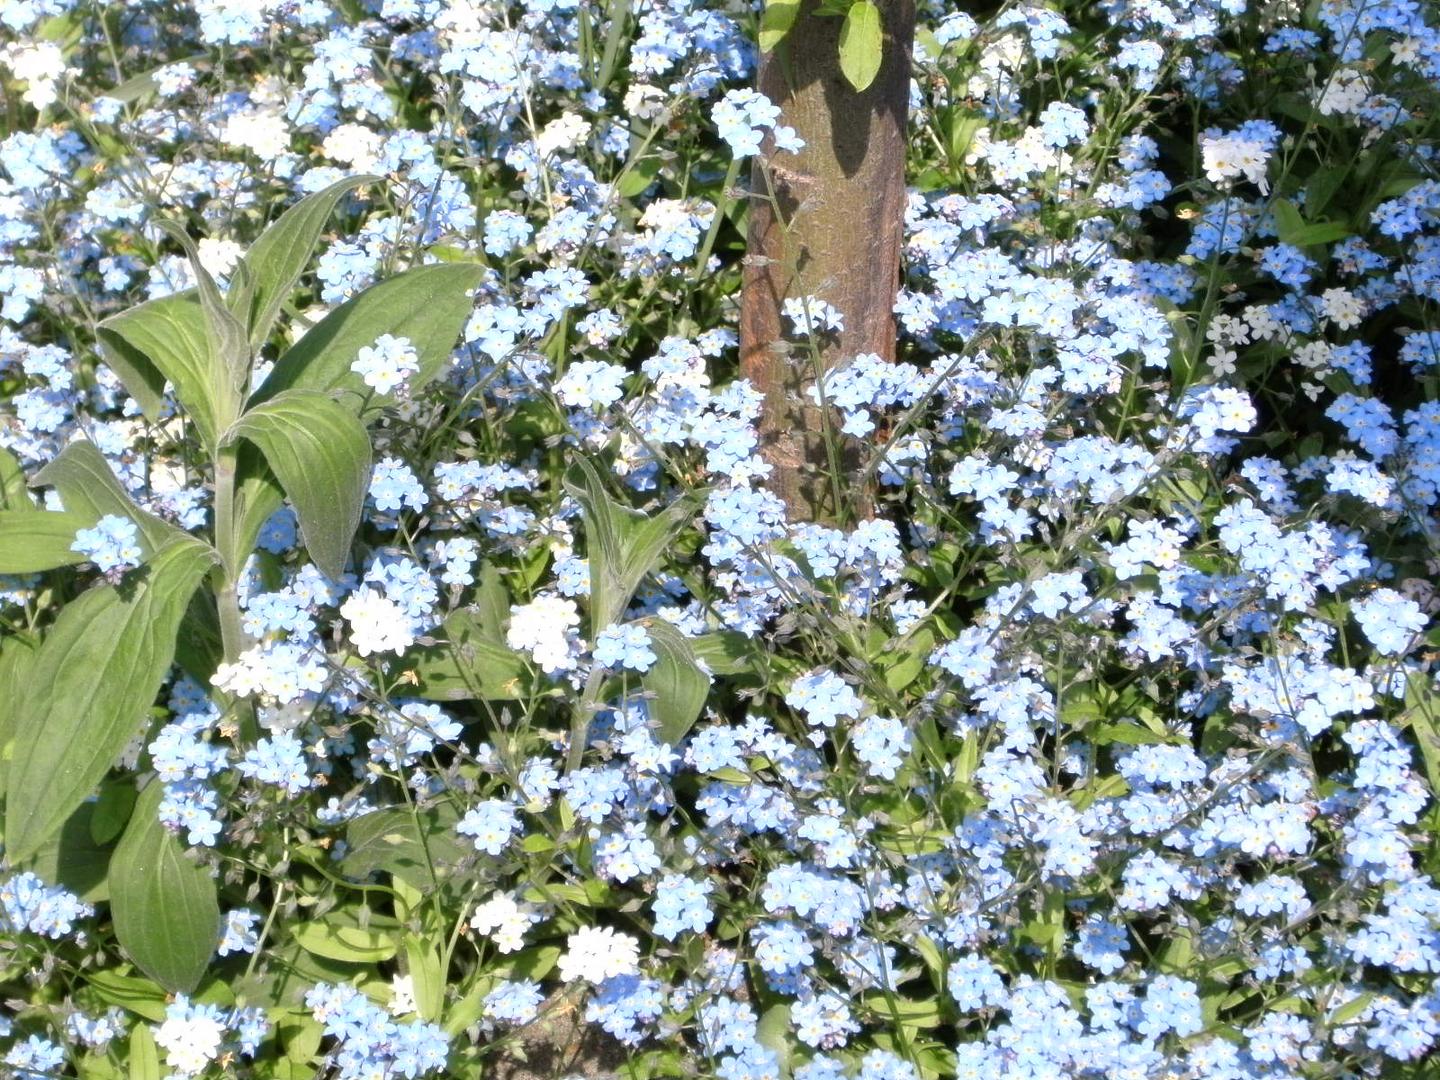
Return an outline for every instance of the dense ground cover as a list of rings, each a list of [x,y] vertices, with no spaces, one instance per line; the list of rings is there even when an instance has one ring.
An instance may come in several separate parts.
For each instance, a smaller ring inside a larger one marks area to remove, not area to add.
[[[0,770],[6,862],[0,865],[0,1068],[20,1077],[407,1077],[590,1073],[744,1079],[1429,1076],[1440,1025],[1438,578],[1440,571],[1440,19],[1419,2],[1114,0],[1096,4],[918,5],[899,361],[858,356],[820,383],[839,521],[787,520],[754,435],[760,395],[737,375],[735,326],[752,157],[781,168],[792,139],[751,86],[761,19],[752,4],[641,0],[196,0],[188,4],[0,0]],[[787,304],[796,364],[808,363],[842,320],[819,283]]]

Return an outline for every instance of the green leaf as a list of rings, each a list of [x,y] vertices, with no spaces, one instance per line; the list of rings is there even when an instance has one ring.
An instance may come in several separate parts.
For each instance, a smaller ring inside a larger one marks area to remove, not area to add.
[[[126,104],[131,104],[155,92],[158,88],[156,76],[174,63],[182,62],[191,64],[202,63],[210,60],[210,54],[206,52],[199,52],[175,61],[170,61],[133,76],[104,92],[104,96],[115,99]]]
[[[664,160],[657,155],[644,157],[634,163],[622,174],[615,187],[616,193],[622,198],[633,198],[648,189],[658,175]]]
[[[617,621],[645,576],[657,568],[668,544],[693,516],[699,506],[691,499],[682,499],[650,518],[614,500],[607,492],[594,466],[584,456],[578,458],[565,482],[566,490],[582,504],[591,584],[590,620],[593,634]]]
[[[310,1062],[318,1052],[323,1038],[324,1026],[314,1019],[308,1010],[292,1009],[276,1023],[277,1034],[282,1040],[286,1059],[303,1064]]]
[[[211,593],[200,589],[194,595],[183,619],[177,640],[175,662],[188,674],[203,686],[207,684],[223,658],[223,642],[215,599]]]
[[[646,620],[646,628],[658,660],[640,678],[647,695],[654,695],[649,704],[650,715],[658,722],[660,741],[675,746],[685,736],[698,718],[709,695],[710,679],[697,665],[694,652],[688,640],[671,624],[660,619]]]
[[[788,34],[796,21],[800,10],[800,0],[766,0],[765,7],[761,18],[758,39],[759,46],[762,52],[770,52]]]
[[[343,179],[306,197],[285,211],[259,238],[240,261],[247,271],[244,288],[232,288],[228,301],[248,330],[250,346],[256,351],[266,342],[282,309],[314,252],[323,229],[338,204],[350,191],[364,184],[381,181],[380,176],[358,175]]]
[[[385,809],[363,815],[349,823],[346,830],[347,851],[340,864],[347,876],[364,879],[377,872],[392,874],[425,894],[436,890],[464,858],[473,853],[454,830],[460,815],[449,803],[441,803],[423,810]]]
[[[184,250],[191,264],[204,321],[208,348],[205,354],[206,370],[218,392],[218,408],[217,429],[223,429],[233,416],[241,395],[247,389],[253,359],[246,328],[229,308],[215,281],[201,260],[194,242],[179,224],[166,220],[159,220],[154,223],[173,238]]]
[[[129,1080],[161,1080],[162,1075],[157,1044],[148,1027],[143,1024],[137,1024],[132,1029],[129,1040],[128,1069]]]
[[[28,684],[28,672],[38,647],[38,638],[18,631],[0,637],[0,687],[19,688]],[[19,709],[18,693],[0,693],[0,797],[7,791],[9,769],[10,746]]]
[[[1344,222],[1324,221],[1308,223],[1292,202],[1280,199],[1274,202],[1272,209],[1278,236],[1282,242],[1298,247],[1331,243],[1346,238],[1352,231]]]
[[[1421,752],[1421,757],[1432,796],[1440,794],[1440,695],[1433,691],[1426,676],[1412,673],[1408,678],[1405,695],[1406,708],[1399,718],[1399,727],[1409,728]]]
[[[258,446],[295,508],[307,550],[318,567],[333,580],[343,575],[353,537],[361,518],[371,470],[371,447],[365,427],[352,413],[324,393],[312,390],[290,390],[249,410],[235,425],[229,438],[243,437]]]
[[[493,636],[485,621],[485,615],[479,608],[463,608],[450,613],[436,637],[444,640],[411,652],[404,663],[417,679],[419,697],[438,701],[481,700],[521,700],[529,670],[521,656]]]
[[[83,803],[70,816],[59,831],[49,838],[25,866],[48,883],[61,885],[90,903],[108,899],[107,872],[111,854],[110,850],[92,838],[92,824],[96,804]]]
[[[157,553],[136,581],[91,589],[64,607],[30,664],[28,684],[16,715],[5,836],[7,853],[14,862],[32,857],[94,789],[132,738],[140,732],[171,663],[180,621],[199,582],[218,556],[207,544],[183,535]]]
[[[129,778],[122,781],[108,782],[103,785],[89,820],[89,830],[93,842],[98,845],[106,845],[120,834],[132,816],[138,793]]]
[[[86,561],[85,555],[72,549],[77,531],[94,524],[86,515],[63,512],[40,512],[20,510],[0,510],[0,574],[16,574],[35,573]]]
[[[756,670],[761,660],[755,641],[738,631],[722,630],[702,634],[687,640],[696,657],[713,673],[720,676],[732,676]]]
[[[1363,992],[1330,1013],[1325,1018],[1325,1026],[1331,1029],[1343,1027],[1355,1020],[1374,1002],[1376,994],[1369,992]]]
[[[111,909],[117,940],[131,960],[155,981],[171,991],[189,993],[197,986],[218,944],[221,918],[214,880],[205,866],[188,857],[178,838],[158,820],[158,807],[166,789],[155,779],[143,790],[111,864]]]
[[[361,348],[370,346],[382,333],[407,338],[416,352],[419,369],[407,382],[412,392],[427,383],[441,371],[474,307],[470,294],[481,279],[486,267],[475,263],[448,263],[414,268],[369,288],[328,314],[279,359],[273,371],[252,397],[252,405],[275,397],[288,389],[347,390],[356,394],[353,411],[358,412],[361,400],[384,401],[391,399],[374,393],[351,368]]]
[[[1345,223],[1326,220],[1310,223],[1292,233],[1290,242],[1299,247],[1329,244],[1345,239],[1352,234],[1351,228]]]
[[[36,507],[27,490],[27,483],[23,469],[18,460],[10,451],[0,447],[0,510],[9,511],[34,511]]]
[[[850,8],[841,29],[839,44],[839,60],[842,73],[856,91],[864,91],[872,84],[880,69],[883,56],[883,34],[879,9],[871,0],[858,0]]]
[[[440,953],[434,945],[422,938],[407,934],[404,944],[407,973],[411,976],[417,1016],[428,1022],[436,1022],[440,1017],[444,1001],[445,983]]]
[[[211,363],[211,343],[204,310],[197,290],[190,289],[135,306],[98,324],[97,335],[103,357],[150,420],[158,423],[164,412],[164,385],[167,379],[205,446],[214,448],[221,432],[238,407],[238,395],[229,381],[230,374],[219,362]]]
[[[501,644],[505,642],[505,626],[511,604],[511,595],[504,583],[499,569],[493,562],[483,562],[480,567],[474,591],[475,603],[473,608],[479,632],[489,640]]]
[[[873,994],[863,999],[864,1005],[883,1018],[909,1028],[924,1029],[938,1027],[943,1021],[940,1004],[937,998],[914,1000],[893,995]]]
[[[116,1005],[147,1020],[162,1021],[166,1014],[166,991],[150,979],[121,975],[114,971],[101,968],[88,972],[86,976],[86,986],[108,1005]]]
[[[148,557],[167,544],[187,536],[183,531],[140,508],[132,501],[118,480],[108,462],[93,443],[81,440],[70,443],[31,480],[32,486],[50,486],[56,488],[66,512],[84,520],[85,527],[91,526],[103,516],[112,515],[127,517],[137,525],[142,549]]]
[[[791,1033],[792,1029],[790,1004],[783,1002],[779,1002],[764,1010],[756,1027],[756,1041],[776,1054],[780,1068],[782,1077],[790,1077],[794,1043]]]
[[[293,939],[306,951],[320,957],[348,963],[368,964],[388,960],[396,954],[397,946],[393,936],[376,929],[366,929],[355,926],[334,925],[324,922],[307,922],[296,926],[292,932]]]
[[[390,399],[374,394],[350,368],[360,348],[369,346],[383,333],[408,338],[416,352],[420,370],[407,382],[412,390],[420,388],[443,368],[472,310],[471,292],[486,269],[478,263],[420,266],[372,287],[328,314],[279,360],[275,369],[250,398],[251,408],[292,388],[320,390],[344,389],[341,405],[358,415],[364,402],[382,403]],[[237,519],[237,550],[250,551],[265,521],[282,503],[282,489],[260,455],[242,447],[238,468]]]

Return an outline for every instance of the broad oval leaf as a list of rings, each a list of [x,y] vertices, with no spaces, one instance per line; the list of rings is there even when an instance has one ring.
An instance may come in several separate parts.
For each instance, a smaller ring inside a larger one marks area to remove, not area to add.
[[[182,534],[121,586],[91,588],[64,608],[28,665],[28,682],[13,720],[14,742],[9,774],[5,839],[8,858],[17,863],[33,856],[90,794],[143,724],[171,663],[181,620],[199,583],[219,555],[205,543]]]
[[[56,489],[66,512],[84,520],[86,528],[108,514],[127,517],[137,525],[142,549],[148,556],[167,544],[189,535],[176,527],[137,506],[129,497],[108,462],[93,443],[81,440],[69,444],[33,477],[31,486],[50,486]]]
[[[883,34],[879,8],[870,0],[857,0],[849,9],[841,30],[839,42],[839,62],[842,73],[856,91],[864,91],[872,84],[881,67],[883,55]]]
[[[142,793],[110,865],[111,911],[118,941],[131,960],[156,982],[176,993],[194,991],[215,951],[219,938],[221,918],[214,881],[208,869],[188,857],[178,838],[159,822],[158,809],[165,787],[153,780]]]
[[[711,680],[700,668],[689,640],[672,625],[660,619],[652,619],[645,622],[657,660],[641,677],[642,687],[651,698],[649,702],[650,715],[657,722],[660,741],[675,747],[687,734],[698,718],[709,695]]]
[[[763,53],[774,49],[788,33],[796,21],[800,10],[800,0],[766,0],[759,27],[758,44]]]
[[[70,816],[60,830],[45,842],[26,867],[47,882],[62,886],[89,902],[103,901],[109,898],[107,874],[112,851],[108,846],[95,840],[92,833],[96,804],[82,803]]]
[[[343,573],[352,538],[360,522],[371,470],[371,447],[365,427],[353,413],[321,391],[290,390],[249,410],[232,428],[232,436],[246,438],[258,447],[294,506],[304,540],[312,560],[329,578],[338,579]]]
[[[523,697],[528,671],[526,661],[487,628],[484,613],[478,609],[459,609],[447,617],[439,634],[443,641],[417,650],[406,659],[405,665],[417,678],[419,696],[429,700],[517,700]]]
[[[280,359],[272,373],[250,398],[252,407],[294,388],[322,390],[341,388],[351,391],[339,399],[345,408],[358,415],[370,389],[350,369],[360,350],[385,333],[407,338],[415,349],[420,370],[408,382],[414,390],[441,371],[474,307],[470,294],[484,273],[483,265],[465,263],[417,267],[370,288],[326,316]],[[239,493],[237,549],[249,553],[264,522],[282,503],[281,489],[260,455],[242,449],[238,466]]]
[[[372,175],[359,175],[345,178],[304,198],[289,208],[265,230],[240,261],[245,268],[244,288],[233,288],[227,300],[247,327],[251,347],[258,350],[267,339],[284,304],[314,252],[325,224],[342,198],[355,188],[382,179]]]
[[[356,396],[356,408],[366,397],[383,402],[386,398],[374,394],[351,368],[361,348],[368,347],[383,333],[408,339],[417,353],[418,370],[407,383],[412,391],[436,376],[449,356],[473,308],[470,294],[480,281],[485,267],[476,263],[447,263],[413,268],[368,289],[329,313],[278,360],[273,371],[252,397],[252,405],[272,398],[289,389],[348,390]]]
[[[72,549],[76,532],[93,524],[87,516],[63,512],[45,512],[0,510],[0,574],[36,573],[85,561],[86,555]]]
[[[97,336],[105,359],[149,419],[160,420],[164,404],[163,389],[167,378],[173,386],[175,395],[206,446],[214,447],[226,421],[238,405],[228,370],[219,359],[212,363],[210,337],[198,292],[190,289],[135,306],[100,323]]]
[[[346,876],[363,879],[377,872],[388,873],[423,893],[430,893],[439,887],[474,850],[454,831],[460,815],[450,803],[439,803],[432,807],[415,810],[395,808],[377,810],[353,819],[346,828],[347,851],[339,864]]]

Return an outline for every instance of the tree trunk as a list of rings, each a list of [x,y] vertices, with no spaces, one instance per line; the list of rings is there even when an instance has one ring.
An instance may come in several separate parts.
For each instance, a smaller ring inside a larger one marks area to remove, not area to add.
[[[914,0],[881,0],[885,42],[881,70],[866,91],[856,92],[839,70],[838,45],[843,18],[817,16],[815,0],[808,0],[783,42],[761,59],[757,88],[781,109],[780,123],[793,127],[806,144],[800,152],[760,155],[754,160],[740,327],[742,373],[765,397],[760,423],[762,455],[773,466],[769,487],[786,502],[792,517],[837,522],[868,501],[855,476],[858,454],[841,452],[836,463],[829,450],[839,445],[838,425],[831,420],[832,443],[827,447],[824,415],[807,394],[820,372],[867,351],[893,361],[896,347],[893,307],[898,286],[905,200],[904,172],[911,56],[915,21]],[[808,296],[823,300],[843,313],[844,330],[820,339],[818,365],[803,338],[787,335],[781,312],[784,300]],[[832,478],[832,465],[839,464],[844,476]]]

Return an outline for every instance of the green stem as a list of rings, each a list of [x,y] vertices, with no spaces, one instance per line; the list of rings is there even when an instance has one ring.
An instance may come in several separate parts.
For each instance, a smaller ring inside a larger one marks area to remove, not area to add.
[[[221,565],[217,568],[218,580],[215,590],[224,664],[234,664],[249,645],[249,639],[244,630],[238,599],[237,582],[243,569],[244,555],[236,550],[237,536],[235,507],[238,453],[234,445],[217,450],[215,462],[215,543],[221,555]],[[247,699],[239,698],[231,700],[230,705],[244,737],[253,738],[258,736],[253,707]]]
[[[565,771],[568,776],[581,766],[594,708],[604,676],[604,668],[596,664],[591,672],[581,697],[572,714],[568,751]]]

